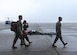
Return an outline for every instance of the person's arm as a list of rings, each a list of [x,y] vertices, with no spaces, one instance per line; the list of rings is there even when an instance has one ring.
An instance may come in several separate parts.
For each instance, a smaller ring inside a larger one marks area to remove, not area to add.
[[[23,34],[22,29],[21,25],[20,27],[20,22],[17,22],[17,31],[21,34]]]
[[[29,26],[27,22],[26,25],[27,29]]]
[[[56,23],[56,32],[57,34],[61,34],[61,24],[60,23]]]

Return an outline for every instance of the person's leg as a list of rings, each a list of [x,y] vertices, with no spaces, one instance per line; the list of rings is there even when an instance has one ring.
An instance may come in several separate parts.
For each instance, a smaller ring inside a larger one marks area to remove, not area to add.
[[[58,39],[57,35],[56,37],[52,45],[52,46],[56,47],[58,46],[55,46],[55,42],[56,43]]]
[[[25,42],[24,36],[22,36],[21,41],[21,47],[23,44],[26,48],[27,47],[30,45],[26,45]]]
[[[23,36],[22,35],[20,39],[21,41],[21,45],[25,45],[25,41]]]
[[[29,42],[29,39],[27,35],[25,35],[26,40]]]
[[[28,37],[29,36],[25,35],[26,40],[30,43],[29,44],[33,42],[30,42]]]
[[[14,39],[13,42],[12,48],[17,48],[15,45],[18,39],[18,35],[16,34]]]
[[[62,36],[60,34],[60,39],[64,46],[64,42]]]
[[[60,34],[60,39],[64,46],[68,44],[69,43],[64,43],[62,36]]]

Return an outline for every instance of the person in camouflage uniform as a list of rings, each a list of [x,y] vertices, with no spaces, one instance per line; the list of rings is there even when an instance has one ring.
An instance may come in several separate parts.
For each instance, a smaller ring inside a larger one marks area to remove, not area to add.
[[[18,16],[19,20],[17,22],[17,26],[15,34],[15,39],[14,37],[12,48],[15,49],[17,48],[15,45],[18,39],[19,37],[21,41],[21,45],[25,45],[25,48],[27,46],[24,41],[22,29],[22,24],[21,19],[22,21],[22,15],[20,15]]]
[[[61,33],[61,25],[62,17],[60,17],[59,16],[58,21],[56,24],[56,37],[52,45],[54,47],[58,47],[54,44],[56,43],[58,39],[60,39],[64,46],[68,44],[66,43],[64,43]]]
[[[30,43],[32,43],[29,39],[28,35],[26,35],[30,33],[25,33],[25,31],[29,31],[27,29],[29,26],[26,20],[24,20],[23,23],[23,31],[24,35],[23,36],[28,42],[30,46]]]

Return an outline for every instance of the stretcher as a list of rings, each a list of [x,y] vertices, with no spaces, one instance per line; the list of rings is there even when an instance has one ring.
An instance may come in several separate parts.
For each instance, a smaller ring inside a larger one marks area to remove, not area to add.
[[[45,33],[34,30],[30,30],[32,31],[28,31],[28,35],[47,35],[50,36],[55,35],[57,34],[53,32]]]

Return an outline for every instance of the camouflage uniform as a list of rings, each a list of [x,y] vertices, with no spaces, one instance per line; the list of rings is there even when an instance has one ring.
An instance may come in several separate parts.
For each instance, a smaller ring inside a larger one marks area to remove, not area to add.
[[[60,38],[61,42],[64,44],[65,44],[62,37],[61,32],[61,24],[62,23],[58,22],[56,24],[56,37],[54,41],[54,45],[56,43],[59,38]]]
[[[19,37],[21,40],[21,44],[25,44],[23,38],[24,37],[20,34],[23,34],[22,29],[22,25],[21,21],[17,21],[17,29],[15,33],[15,37],[13,43],[13,47],[15,45]]]

